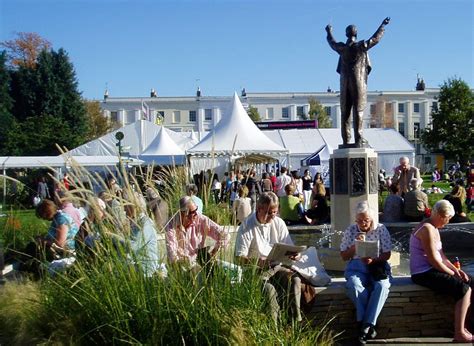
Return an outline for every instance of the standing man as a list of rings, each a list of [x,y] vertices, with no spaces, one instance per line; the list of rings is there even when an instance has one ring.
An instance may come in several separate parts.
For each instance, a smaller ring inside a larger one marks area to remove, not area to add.
[[[356,147],[363,147],[366,143],[362,136],[362,132],[363,112],[366,106],[367,90],[367,77],[371,70],[371,66],[368,54],[368,50],[377,44],[384,34],[384,26],[390,23],[390,18],[386,17],[378,29],[370,39],[366,41],[357,41],[357,29],[355,25],[349,25],[346,29],[346,33],[347,39],[346,43],[340,42],[336,42],[332,34],[332,25],[326,25],[327,40],[331,48],[337,52],[340,56],[338,62],[337,71],[340,75],[340,99],[342,123],[341,133],[343,140],[343,147],[348,147],[348,143],[351,138],[350,116],[353,112],[353,119]]]
[[[408,157],[404,156],[399,159],[400,165],[396,167],[394,171],[394,175],[392,179],[392,184],[399,184],[399,193],[403,196],[409,191],[410,183],[413,179],[420,180],[420,173],[418,168],[410,165]]]
[[[301,278],[296,272],[279,264],[271,267],[271,263],[266,259],[275,243],[283,243],[293,245],[293,241],[283,220],[276,216],[278,212],[278,197],[272,192],[266,192],[259,196],[256,207],[256,211],[243,221],[238,230],[235,247],[235,256],[237,263],[243,266],[254,264],[260,268],[265,281],[264,288],[269,297],[272,317],[276,322],[278,320],[281,304],[288,300],[291,316],[294,320],[301,321],[302,319],[300,308],[301,292]]]
[[[291,177],[287,175],[287,168],[285,167],[281,167],[280,174],[276,179],[276,182],[275,187],[277,196],[280,197],[286,196],[285,187],[292,182],[292,181]]]

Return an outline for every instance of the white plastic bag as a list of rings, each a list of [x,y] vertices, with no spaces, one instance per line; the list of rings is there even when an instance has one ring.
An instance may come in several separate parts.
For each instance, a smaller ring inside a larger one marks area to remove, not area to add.
[[[302,252],[299,260],[293,262],[291,268],[297,272],[307,280],[314,286],[325,286],[331,283],[331,277],[327,273],[319,260],[316,248],[315,247],[311,247],[306,250]]]

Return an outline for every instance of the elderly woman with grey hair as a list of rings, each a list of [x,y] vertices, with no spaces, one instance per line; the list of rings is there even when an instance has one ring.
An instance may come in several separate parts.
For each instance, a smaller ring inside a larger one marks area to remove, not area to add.
[[[197,260],[198,250],[206,247],[205,243],[207,237],[214,239],[216,243],[211,252],[212,256],[216,255],[221,247],[226,247],[229,241],[228,236],[224,228],[213,221],[203,214],[198,213],[198,208],[191,196],[183,196],[179,202],[179,211],[168,224],[165,235],[169,263],[179,263],[192,268],[197,265]]]
[[[371,209],[366,201],[362,201],[357,204],[355,212],[356,216],[355,223],[347,228],[343,235],[340,247],[340,253],[343,260],[348,262],[345,270],[346,286],[347,294],[354,304],[356,308],[356,317],[360,328],[358,340],[360,344],[365,344],[367,340],[376,337],[375,326],[379,315],[388,296],[390,285],[390,267],[388,261],[391,255],[391,250],[392,246],[389,232],[385,226],[381,224],[377,224],[374,219],[375,212]],[[356,252],[356,248],[355,244],[357,240],[378,241],[379,249],[377,257],[360,257]]]
[[[414,283],[427,287],[437,292],[452,296],[456,300],[454,318],[454,342],[474,342],[472,333],[466,329],[466,321],[468,318],[468,311],[471,304],[472,296],[472,289],[474,285],[472,278],[462,270],[454,265],[445,255],[443,251],[439,230],[446,225],[455,213],[453,206],[449,201],[441,200],[434,205],[431,216],[419,224],[411,235],[410,240],[410,265],[411,277]]]
[[[125,210],[130,226],[130,232],[125,242],[129,242],[131,252],[130,257],[135,264],[140,265],[146,276],[149,277],[158,274],[162,276],[166,276],[166,268],[159,253],[157,232],[156,227],[152,219],[150,219],[146,213],[146,203],[144,197],[133,191],[128,191],[124,194],[125,204]]]

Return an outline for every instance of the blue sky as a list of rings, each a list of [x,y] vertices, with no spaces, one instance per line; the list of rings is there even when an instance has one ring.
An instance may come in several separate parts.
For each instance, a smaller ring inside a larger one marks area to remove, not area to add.
[[[64,48],[68,53],[76,69],[80,90],[85,98],[100,99],[107,83],[110,96],[147,96],[152,87],[162,96],[191,96],[200,85],[204,95],[229,96],[244,86],[248,92],[323,91],[329,86],[338,91],[337,54],[330,49],[326,41],[325,26],[331,22],[335,38],[343,42],[345,27],[350,24],[358,25],[359,39],[368,39],[386,16],[392,17],[381,42],[370,51],[373,69],[369,79],[369,90],[413,90],[417,74],[424,78],[428,87],[437,87],[450,77],[457,76],[473,86],[473,0],[454,0],[302,1],[298,0],[278,1],[226,1],[222,0],[166,1],[131,0],[127,1],[97,0],[0,0],[0,41],[13,38],[15,32],[36,32],[51,42],[54,49]]]

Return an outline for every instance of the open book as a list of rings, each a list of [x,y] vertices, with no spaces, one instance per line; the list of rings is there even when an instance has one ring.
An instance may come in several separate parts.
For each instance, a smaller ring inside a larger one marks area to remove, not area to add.
[[[360,257],[368,257],[375,258],[379,256],[379,242],[378,240],[374,241],[368,241],[356,240],[355,243],[356,255]]]
[[[307,246],[301,246],[291,245],[283,243],[275,243],[272,248],[267,258],[269,260],[273,262],[289,263],[293,262],[289,258],[289,256],[295,255],[300,253],[305,250],[306,250]]]

